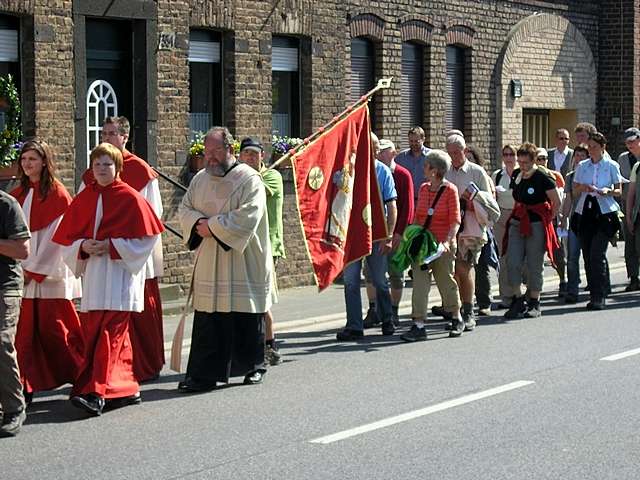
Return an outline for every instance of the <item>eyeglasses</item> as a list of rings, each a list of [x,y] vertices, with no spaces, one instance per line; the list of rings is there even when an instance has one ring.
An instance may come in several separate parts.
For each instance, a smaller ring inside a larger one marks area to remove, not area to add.
[[[502,155],[504,157],[515,157],[515,153],[511,152],[503,152]]]
[[[570,139],[566,137],[558,137],[558,140],[569,141]]]
[[[120,136],[120,133],[116,131],[115,132],[111,132],[102,130],[100,133],[102,137],[116,136]]]

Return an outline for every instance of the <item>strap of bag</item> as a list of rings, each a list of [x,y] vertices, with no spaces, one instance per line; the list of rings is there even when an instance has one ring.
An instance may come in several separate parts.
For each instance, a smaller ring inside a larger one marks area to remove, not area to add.
[[[430,225],[432,217],[435,211],[435,208],[446,187],[443,183],[439,188],[439,189],[430,207],[427,212],[427,216],[423,225],[423,229],[427,230]]]
[[[494,172],[495,176],[495,186],[498,186],[500,182],[503,175],[503,170],[501,169],[499,169]]]

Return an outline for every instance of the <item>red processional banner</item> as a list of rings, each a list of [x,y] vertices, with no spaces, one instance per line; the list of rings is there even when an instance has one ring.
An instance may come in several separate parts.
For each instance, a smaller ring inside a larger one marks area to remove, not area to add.
[[[294,168],[299,211],[308,250],[320,292],[330,285],[346,265],[371,253],[373,243],[387,236],[385,215],[376,176],[375,163],[370,140],[370,126],[368,106],[366,104],[356,109],[294,155],[291,162]]]

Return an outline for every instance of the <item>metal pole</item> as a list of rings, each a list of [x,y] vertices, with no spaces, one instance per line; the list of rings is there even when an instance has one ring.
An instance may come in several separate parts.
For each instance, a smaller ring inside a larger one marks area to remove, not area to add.
[[[155,167],[150,167],[161,177],[165,180],[171,183],[171,184],[185,192],[187,191],[187,187],[176,181],[170,177],[163,173]]]
[[[381,89],[385,89],[390,87],[393,77],[384,79],[380,79],[375,88],[374,88],[364,95],[357,101],[348,107],[342,112],[336,116],[329,122],[320,128],[310,136],[304,139],[303,143],[295,147],[284,155],[279,159],[268,167],[268,169],[272,169],[291,157],[301,149],[316,139],[340,121],[355,109],[362,105],[369,100],[371,96]]]
[[[172,233],[178,237],[182,240],[183,240],[183,236],[176,230],[167,224],[163,222],[163,226],[164,226],[166,230]]]

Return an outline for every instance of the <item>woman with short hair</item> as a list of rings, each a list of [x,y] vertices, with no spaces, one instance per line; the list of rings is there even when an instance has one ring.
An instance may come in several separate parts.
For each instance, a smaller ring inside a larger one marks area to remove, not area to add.
[[[588,267],[586,271],[591,300],[586,305],[587,310],[602,310],[605,305],[606,290],[609,283],[606,259],[606,254],[609,242],[621,227],[618,215],[620,208],[616,198],[621,196],[623,179],[618,163],[605,156],[606,139],[603,134],[597,132],[590,135],[588,143],[589,158],[578,164],[573,181],[573,192],[580,195],[574,211],[578,214],[577,229],[584,260]]]
[[[414,323],[409,332],[401,336],[402,340],[412,342],[427,339],[425,325],[428,309],[428,299],[432,276],[440,293],[446,318],[452,322],[451,337],[460,336],[464,330],[464,323],[460,314],[461,302],[457,284],[454,278],[454,270],[456,246],[456,237],[461,221],[459,199],[456,186],[443,178],[451,166],[451,159],[447,153],[441,150],[432,150],[427,154],[424,168],[425,182],[420,186],[413,224],[424,227],[432,233],[436,241],[443,245],[444,253],[430,263],[413,262],[412,318]]]
[[[23,208],[32,236],[30,240],[30,254],[22,263],[24,271],[25,284],[15,342],[22,383],[27,404],[31,402],[34,392],[51,390],[75,380],[84,357],[84,345],[81,324],[72,299],[81,297],[81,285],[63,262],[61,246],[52,242],[52,238],[72,199],[63,185],[56,177],[53,151],[45,141],[34,139],[25,142],[20,152],[18,166],[20,186],[11,192]]]
[[[511,185],[515,202],[511,215],[507,223],[507,232],[504,239],[503,250],[507,256],[508,278],[512,293],[511,304],[504,317],[510,319],[526,317],[531,318],[539,317],[541,313],[539,300],[543,284],[543,268],[545,250],[553,262],[553,250],[559,246],[552,221],[556,216],[560,203],[555,181],[536,164],[537,152],[536,146],[530,143],[525,143],[517,151],[518,169],[514,170]],[[529,296],[526,303],[521,291],[524,265],[527,269],[527,289]]]
[[[53,237],[54,241],[62,245],[64,260],[76,276],[83,276],[83,294],[80,306],[84,336],[87,347],[85,358],[71,393],[72,404],[95,416],[101,415],[105,405],[113,407],[140,403],[139,386],[133,371],[133,355],[129,331],[134,312],[140,312],[144,309],[145,265],[164,227],[150,205],[140,193],[120,179],[119,175],[123,167],[123,156],[119,149],[108,143],[102,143],[93,149],[90,155],[91,167],[95,181],[89,184],[75,197]]]

